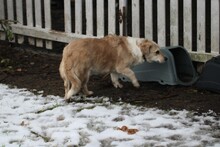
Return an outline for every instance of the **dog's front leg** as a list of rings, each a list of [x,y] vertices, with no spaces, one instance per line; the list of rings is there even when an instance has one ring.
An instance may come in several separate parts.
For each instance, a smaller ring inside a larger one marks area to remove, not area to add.
[[[123,87],[122,83],[121,85],[119,81],[118,82],[119,74],[117,73],[112,73],[110,74],[112,82],[115,88],[119,88],[117,87],[122,88]]]
[[[117,69],[117,72],[122,74],[130,79],[134,87],[135,87],[139,88],[140,86],[140,84],[139,84],[137,79],[133,71],[129,68],[121,68]]]

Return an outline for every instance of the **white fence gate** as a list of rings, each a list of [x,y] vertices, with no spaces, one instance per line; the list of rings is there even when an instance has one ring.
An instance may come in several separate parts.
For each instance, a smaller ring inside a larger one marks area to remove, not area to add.
[[[135,37],[143,37],[154,40],[161,46],[180,45],[184,46],[189,51],[192,56],[193,60],[204,62],[213,56],[219,55],[220,51],[220,4],[219,0],[163,0],[65,0],[61,1],[57,0],[0,0],[0,19],[16,20],[20,23],[13,24],[12,27],[13,31],[16,35],[16,39],[12,41],[20,44],[27,42],[38,47],[45,47],[51,50],[53,41],[62,42],[66,43],[74,39],[89,37],[101,37],[107,34],[129,35]],[[55,15],[57,10],[51,7],[51,3],[58,3],[58,5],[64,5],[59,10],[62,14],[62,18]],[[63,28],[59,30],[53,28],[52,26],[58,23],[63,24]],[[5,37],[3,32],[0,32],[0,39],[4,41]]]

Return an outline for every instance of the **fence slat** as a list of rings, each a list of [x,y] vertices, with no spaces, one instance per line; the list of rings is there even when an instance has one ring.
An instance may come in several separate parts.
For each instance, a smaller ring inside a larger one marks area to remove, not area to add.
[[[0,0],[0,19],[3,19],[1,20],[5,19],[5,15],[4,8],[5,5],[4,0]],[[4,32],[0,32],[0,40],[5,40],[5,33]],[[0,25],[0,30],[2,28]]]
[[[203,52],[204,54],[205,50],[205,34],[206,36],[205,31],[205,0],[198,0],[197,3],[197,52]]]
[[[183,3],[184,7],[183,9],[184,13],[184,23],[183,21],[184,25],[183,25],[184,27],[184,47],[189,51],[193,50],[192,49],[192,7],[191,9],[192,5],[192,1],[190,0],[186,0],[182,1],[185,3]]]
[[[26,12],[27,22],[27,26],[32,27],[33,27],[33,4],[32,0],[27,0],[26,3]],[[31,37],[30,38],[29,36],[28,41],[30,45],[35,45],[35,39]]]
[[[159,27],[157,27],[158,33],[158,44],[161,46],[165,46],[165,40],[166,42],[165,37],[166,39],[165,32],[165,0],[158,0],[157,3],[157,9],[158,19],[157,17],[158,22],[157,26]]]
[[[116,14],[115,9],[116,11],[115,7],[116,9],[115,0],[108,0],[108,34],[115,34],[116,32]]]
[[[127,35],[126,20],[125,21],[126,17],[122,15],[128,15],[126,14],[127,12],[126,8],[127,6],[127,0],[119,0],[119,10],[118,14],[120,14],[119,17],[119,34],[121,35],[125,35],[123,34]]]
[[[44,9],[45,23],[45,28],[47,29],[51,29],[51,0],[44,0]],[[52,49],[52,42],[47,40],[46,39],[45,44],[47,49]]]
[[[41,1],[39,0],[34,0],[35,4],[35,23],[37,24],[35,24],[37,28],[42,28],[42,16],[41,5]],[[39,47],[43,47],[43,43],[41,39],[36,39],[36,46]]]
[[[139,11],[140,7],[139,4],[139,0],[132,0],[132,36],[135,37],[140,37],[140,24],[139,26],[140,22],[140,18],[139,15],[140,17]]]
[[[178,45],[179,44],[178,40],[179,42],[178,36],[179,38],[178,33],[178,10],[179,12],[178,7],[178,0],[170,0],[170,44],[174,46],[174,45]]]
[[[86,34],[90,36],[94,35],[93,34],[93,0],[86,0]]]
[[[7,8],[8,20],[14,20],[14,4],[13,0],[7,0]]]
[[[17,21],[18,21],[17,25],[23,25],[23,1],[21,0],[17,0],[16,3],[16,7]],[[24,41],[24,37],[20,35],[17,36],[18,42],[20,44],[22,44]]]
[[[82,0],[75,0],[75,33],[80,34],[82,34]]]
[[[102,0],[97,0],[97,36],[104,36],[104,1]]]
[[[14,1],[12,0],[7,0],[7,10],[8,18],[6,19],[10,20],[14,20]],[[9,42],[15,42],[15,39],[14,39]]]
[[[219,16],[220,18],[220,13],[219,8],[220,10],[220,4],[219,0],[212,0],[211,3],[211,52],[214,53],[220,53],[220,30],[219,30],[220,25],[219,18],[220,20]]]
[[[143,1],[145,2],[144,6],[145,10],[145,38],[152,40],[153,38],[153,14],[152,10],[153,12],[153,7],[152,0],[147,0]]]
[[[64,17],[65,21],[64,19],[65,23],[65,32],[70,33],[72,32],[72,28],[71,25],[72,27],[71,14],[71,0],[64,0]]]

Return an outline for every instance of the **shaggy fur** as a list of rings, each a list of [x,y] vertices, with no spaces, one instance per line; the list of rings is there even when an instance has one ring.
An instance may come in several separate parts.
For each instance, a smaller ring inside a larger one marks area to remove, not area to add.
[[[110,73],[112,82],[115,88],[121,88],[123,87],[118,80],[120,74],[121,74],[129,78],[134,86],[135,88],[140,86],[136,78],[134,72],[130,68],[130,67],[141,63],[145,61],[150,62],[155,61],[161,63],[165,61],[166,59],[161,52],[158,45],[154,42],[146,39],[127,37],[113,35],[109,35],[101,39],[93,38],[89,38],[76,40],[71,42],[65,47],[63,51],[63,55],[59,70],[61,77],[64,81],[65,95],[65,99],[68,100],[71,96],[76,94],[82,91],[86,95],[91,95],[94,93],[88,90],[87,85],[91,73],[97,73],[101,74],[106,73]]]

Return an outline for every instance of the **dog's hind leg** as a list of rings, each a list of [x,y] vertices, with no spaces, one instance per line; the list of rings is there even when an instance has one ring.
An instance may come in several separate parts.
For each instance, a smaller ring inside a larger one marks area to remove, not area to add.
[[[86,96],[89,96],[94,94],[93,91],[89,91],[86,83],[84,86],[83,84],[82,91]]]
[[[89,91],[87,85],[87,84],[89,80],[90,75],[90,71],[88,71],[87,74],[86,73],[83,79],[85,80],[82,82],[82,91],[85,95],[90,96],[88,95],[93,95],[93,91]]]
[[[71,88],[67,93],[66,97],[65,98],[66,101],[68,101],[72,95],[76,95],[80,90],[79,85],[74,85],[72,84]]]
[[[69,81],[70,79],[69,87],[71,84],[71,88],[70,89],[65,96],[65,100],[66,100],[68,101],[72,95],[76,95],[80,90],[81,88],[81,84],[82,84],[80,80],[77,76],[74,71],[71,70],[67,72],[68,76]]]
[[[65,79],[64,82],[65,96],[66,99],[67,95],[67,94],[71,87],[71,82],[67,79]]]
[[[110,74],[112,82],[115,88],[119,88],[117,87],[121,88],[124,86],[121,84],[120,83],[118,80],[119,78],[119,74],[117,73],[112,73]]]

